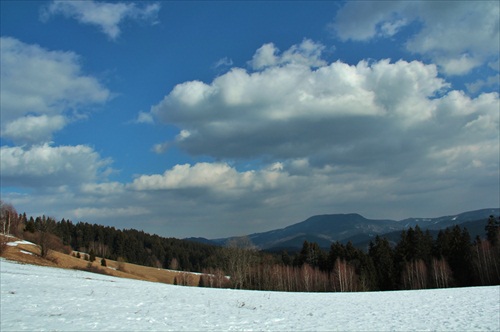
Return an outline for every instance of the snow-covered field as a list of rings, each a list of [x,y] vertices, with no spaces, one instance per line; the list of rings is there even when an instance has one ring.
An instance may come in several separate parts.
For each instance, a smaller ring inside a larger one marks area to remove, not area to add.
[[[465,331],[500,331],[500,286],[413,291],[355,293],[287,293],[213,289],[177,286],[118,278],[84,272],[20,264],[0,258],[1,284],[1,331],[36,330],[61,331],[87,331],[91,330],[108,331],[118,330],[135,331],[173,330],[204,331],[250,330],[299,331],[350,331],[408,331],[412,330]]]

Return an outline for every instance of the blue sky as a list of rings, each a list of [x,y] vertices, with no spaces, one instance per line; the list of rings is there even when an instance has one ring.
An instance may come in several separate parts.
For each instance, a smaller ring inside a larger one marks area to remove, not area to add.
[[[284,227],[316,214],[357,212],[371,218],[436,217],[500,204],[499,153],[499,2],[476,1],[304,2],[189,2],[1,1],[1,199],[26,213],[143,230],[166,236],[182,237],[199,236],[212,238],[246,234]]]

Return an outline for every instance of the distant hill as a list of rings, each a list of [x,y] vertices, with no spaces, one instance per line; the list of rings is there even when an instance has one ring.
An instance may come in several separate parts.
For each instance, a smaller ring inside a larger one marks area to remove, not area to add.
[[[387,219],[368,219],[356,213],[344,214],[333,214],[312,216],[304,221],[291,225],[287,227],[266,232],[250,234],[248,237],[254,245],[263,250],[300,249],[305,240],[318,243],[321,247],[326,248],[333,242],[346,243],[350,241],[358,247],[366,247],[371,239],[378,235],[386,235],[389,240],[393,238],[397,241],[402,230],[418,225],[423,230],[439,231],[448,227],[467,223],[467,227],[473,237],[484,234],[484,223],[490,215],[500,216],[500,208],[489,208],[434,218],[409,218],[398,221]],[[190,238],[189,240],[200,242],[222,245],[232,238],[227,238],[211,240]]]

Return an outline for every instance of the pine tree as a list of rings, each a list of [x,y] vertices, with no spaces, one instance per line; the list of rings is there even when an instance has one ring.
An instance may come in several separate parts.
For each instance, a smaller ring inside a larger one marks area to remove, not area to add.
[[[102,266],[106,267],[107,265],[106,261],[103,257],[101,260],[101,266]]]

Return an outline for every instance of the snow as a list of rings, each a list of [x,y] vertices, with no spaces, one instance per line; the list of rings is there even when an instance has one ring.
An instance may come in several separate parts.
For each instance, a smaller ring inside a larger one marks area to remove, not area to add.
[[[178,286],[119,278],[79,271],[20,264],[0,258],[1,294],[1,331],[26,330],[35,331],[133,331],[264,331],[365,331],[412,330],[427,331],[431,330],[448,331],[500,331],[500,286],[410,291],[351,293],[292,293],[201,288]]]
[[[17,241],[9,242],[6,244],[9,246],[15,247],[19,245],[18,244],[35,245],[34,243],[22,240]]]

